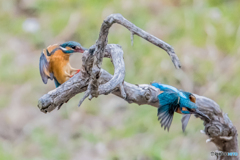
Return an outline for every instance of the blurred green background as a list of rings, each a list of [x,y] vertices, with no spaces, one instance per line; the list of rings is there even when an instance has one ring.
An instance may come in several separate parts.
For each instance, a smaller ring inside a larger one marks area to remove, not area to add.
[[[164,83],[201,95],[208,97],[216,101],[229,116],[235,126],[240,129],[239,117],[240,107],[240,91],[239,87],[240,79],[240,1],[228,0],[141,0],[137,1],[123,0],[93,0],[89,1],[77,0],[0,0],[0,152],[0,160],[111,160],[175,160],[188,160],[215,159],[210,156],[210,152],[216,150],[215,145],[205,143],[207,137],[199,132],[203,128],[202,121],[192,117],[184,134],[181,130],[181,115],[175,114],[173,122],[169,132],[163,130],[157,120],[157,109],[146,105],[140,106],[133,104],[129,105],[123,100],[112,95],[102,96],[91,101],[86,100],[79,109],[77,105],[83,94],[77,95],[66,104],[59,111],[55,110],[47,114],[43,114],[37,107],[37,101],[42,95],[55,88],[52,81],[45,86],[42,82],[38,67],[41,50],[51,44],[60,43],[70,40],[78,41],[85,47],[90,47],[97,40],[102,20],[112,13],[120,13],[126,18],[141,28],[172,45],[182,64],[182,70],[176,70],[167,54],[159,48],[136,36],[134,38],[134,45],[131,46],[130,32],[121,26],[115,25],[110,29],[109,43],[117,43],[123,47],[126,70],[126,81],[135,84],[148,84],[153,81]],[[71,59],[72,65],[76,68],[81,68],[81,54],[76,54]],[[103,68],[113,74],[113,67],[109,59],[105,59]]]

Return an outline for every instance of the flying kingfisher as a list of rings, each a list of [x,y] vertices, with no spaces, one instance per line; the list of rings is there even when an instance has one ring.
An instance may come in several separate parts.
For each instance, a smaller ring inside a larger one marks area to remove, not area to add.
[[[40,74],[42,78],[43,83],[46,84],[48,80],[49,79],[54,80],[56,88],[62,84],[74,75],[80,71],[79,69],[72,68],[69,62],[69,58],[72,53],[74,53],[78,52],[83,53],[86,49],[82,47],[79,43],[73,41],[69,41],[59,45],[60,44],[51,45],[42,51],[39,64]]]
[[[196,97],[191,93],[183,91],[169,85],[162,84],[156,83],[152,83],[151,85],[159,89],[159,93],[158,97],[159,103],[158,114],[158,120],[160,120],[161,126],[162,128],[164,125],[164,131],[167,127],[168,131],[171,125],[174,113],[175,112],[182,114],[183,114],[182,120],[182,128],[183,132],[184,132],[188,123],[191,114],[195,114],[205,119],[209,120],[209,117],[207,116],[203,113],[199,111],[197,105],[195,104],[196,100]]]

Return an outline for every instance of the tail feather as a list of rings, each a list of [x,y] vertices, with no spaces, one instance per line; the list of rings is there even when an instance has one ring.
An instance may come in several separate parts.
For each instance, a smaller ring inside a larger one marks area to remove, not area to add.
[[[61,85],[54,76],[54,80],[56,88],[60,86]]]

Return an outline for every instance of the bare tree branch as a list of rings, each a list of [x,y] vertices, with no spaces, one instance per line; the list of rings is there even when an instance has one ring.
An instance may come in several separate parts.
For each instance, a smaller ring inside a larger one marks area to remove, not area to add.
[[[207,144],[209,142],[213,142],[217,147],[219,151],[228,152],[235,152],[239,155],[238,142],[238,135],[236,127],[234,127],[231,121],[227,115],[227,114],[222,112],[218,104],[212,100],[208,98],[201,96],[195,95],[197,99],[196,103],[198,104],[199,110],[206,114],[212,120],[208,123],[204,122],[205,130],[204,128],[204,133],[210,138],[206,140]],[[217,159],[222,160],[232,160],[239,159],[239,156],[222,156],[218,156]]]
[[[230,120],[226,114],[221,111],[218,105],[214,101],[202,96],[195,95],[197,100],[196,102],[198,106],[200,111],[207,115],[211,120],[210,122],[204,122],[205,127],[204,132],[209,138],[208,142],[213,142],[217,147],[219,151],[228,152],[234,152],[238,153],[238,146],[237,131]],[[45,113],[50,112],[57,106],[62,103],[66,101],[77,94],[85,91],[88,81],[81,79],[83,74],[79,73],[68,81],[56,89],[43,96],[39,101],[38,107]],[[159,93],[158,89],[150,85],[144,84],[140,85],[136,85],[125,82],[123,86],[126,94],[126,98],[122,96],[119,86],[111,93],[117,96],[124,99],[129,103],[136,103],[140,105],[147,104],[151,106],[158,107],[159,103],[157,97]],[[114,77],[103,69],[101,71],[101,75],[99,79],[100,85],[105,84],[111,80]],[[229,160],[233,159],[238,159],[238,157],[221,156],[217,159],[224,159]]]
[[[87,96],[88,98],[96,97],[100,94],[107,94],[111,93],[125,100],[129,103],[135,103],[140,105],[147,104],[151,106],[158,107],[159,103],[157,96],[159,93],[158,89],[148,84],[136,85],[128,83],[124,81],[125,71],[123,56],[123,52],[120,46],[112,44],[107,45],[107,38],[109,29],[113,23],[118,23],[130,30],[132,34],[135,34],[158,46],[166,51],[170,56],[176,68],[180,68],[180,63],[171,46],[146,32],[137,27],[119,14],[112,14],[103,22],[98,41],[88,51],[84,52],[82,59],[83,63],[81,72],[77,74],[62,85],[41,97],[38,102],[38,106],[41,111],[45,113],[50,112],[60,105],[79,93],[86,91],[80,103],[81,104]],[[203,120],[205,128],[202,132],[210,138],[205,142],[213,142],[217,147],[219,151],[228,152],[237,152],[239,155],[238,146],[237,131],[228,117],[227,114],[223,113],[216,102],[205,97],[195,95],[197,100],[196,102],[200,110],[212,120],[208,121]],[[114,75],[109,74],[109,73],[101,68],[103,57],[111,58],[111,60],[114,66]],[[223,156],[219,156],[217,159],[225,160],[238,159],[238,156],[233,157]]]
[[[89,95],[91,95],[91,97],[97,97],[99,94],[98,89],[99,85],[98,80],[97,80],[99,76],[102,63],[102,60],[104,56],[105,48],[107,44],[108,40],[108,35],[110,27],[115,23],[117,23],[127,28],[131,33],[132,38],[131,39],[133,44],[133,38],[134,34],[138,35],[139,36],[153,44],[161,48],[167,52],[171,58],[176,68],[180,68],[181,67],[180,62],[172,47],[168,44],[165,42],[146,32],[133,24],[126,19],[120,14],[112,14],[105,19],[102,25],[100,30],[99,37],[96,43],[96,49],[94,53],[95,54],[97,59],[94,64],[97,68],[94,72],[90,72],[91,75],[90,80],[91,78],[91,83],[89,83],[89,85],[88,89],[85,94],[83,99],[79,102],[81,102]],[[110,88],[109,91],[110,93]],[[103,93],[106,94],[108,93]]]
[[[123,81],[124,83],[125,73],[125,66],[123,58],[123,52],[120,46],[118,45],[111,44],[110,46],[109,44],[105,50],[107,54],[105,54],[105,57],[107,57],[111,58],[111,60],[114,66],[114,75],[112,79],[106,83],[100,86],[99,89],[99,94],[108,94],[116,88],[118,84],[119,85],[122,86]],[[121,88],[121,89],[123,93],[121,94],[125,94],[123,88]]]
[[[76,94],[81,93],[87,90],[87,88],[89,81],[89,77],[85,78],[81,71],[80,72],[63,84],[57,88],[44,95],[44,96],[39,99],[38,106],[39,107],[41,111],[45,113],[50,112],[54,109],[60,104],[67,101],[69,99],[76,95]],[[157,97],[159,90],[156,88],[150,85],[144,84],[140,85],[136,85],[125,82],[124,81],[123,86],[126,96],[126,98],[124,98],[118,86],[112,91],[112,94],[124,99],[129,103],[136,103],[140,105],[147,104],[156,107],[158,107],[159,103]],[[101,85],[104,85],[110,81],[114,76],[113,76],[106,71],[102,69],[101,70],[101,75],[99,79],[100,87],[101,89]]]
[[[126,19],[120,14],[111,14],[111,15],[107,17],[103,24],[105,23],[109,25],[107,26],[111,26],[113,23],[117,23],[125,27],[130,31],[131,31],[132,40],[133,42],[133,35],[137,35],[142,38],[159,47],[167,52],[171,58],[176,68],[181,68],[180,62],[177,56],[174,51],[174,50],[170,45],[154,36],[150,34],[136,26],[132,23],[130,22]]]

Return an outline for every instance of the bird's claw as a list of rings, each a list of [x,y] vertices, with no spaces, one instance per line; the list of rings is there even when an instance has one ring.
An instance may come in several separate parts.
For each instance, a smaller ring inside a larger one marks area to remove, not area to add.
[[[74,75],[70,75],[70,79],[71,78],[75,75],[80,72],[80,68],[79,71],[78,69]]]
[[[80,72],[80,68],[79,70],[77,70],[76,74]]]

